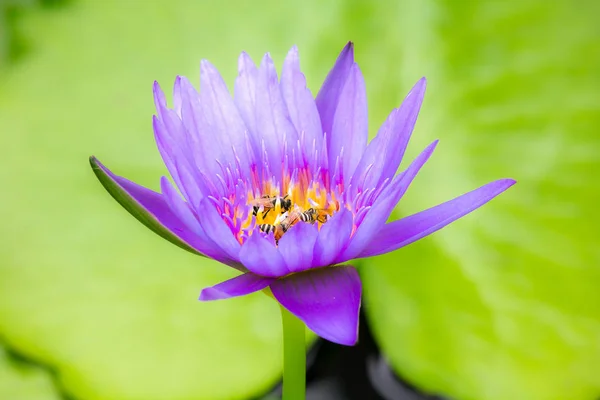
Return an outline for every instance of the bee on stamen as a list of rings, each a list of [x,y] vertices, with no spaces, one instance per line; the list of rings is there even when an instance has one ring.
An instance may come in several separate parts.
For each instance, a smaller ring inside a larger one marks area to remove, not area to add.
[[[303,222],[313,224],[316,222],[323,223],[327,222],[329,214],[323,209],[312,207],[302,212],[297,206],[296,209],[286,212],[278,216],[273,224],[269,224],[267,223],[259,225],[259,229],[266,234],[273,233],[277,244],[279,240],[289,229],[289,228],[299,222]]]
[[[265,218],[272,209],[276,208],[277,203],[279,202],[282,211],[286,212],[290,210],[292,206],[292,201],[288,197],[288,195],[283,196],[285,197],[264,195],[261,198],[255,199],[249,202],[253,209],[252,215],[257,216],[259,212],[263,212],[262,217]]]
[[[313,207],[303,212],[300,217],[302,221],[307,222],[313,224],[316,222],[323,223],[327,222],[329,215],[325,210]]]
[[[266,224],[260,224],[259,227],[260,230],[265,233],[268,234],[272,232],[275,232],[277,228],[277,226],[272,224],[268,224],[264,223]]]
[[[306,222],[313,223],[314,217],[314,212],[309,210],[305,211],[295,210],[291,211],[279,224],[286,226],[286,231],[291,226],[295,224],[300,221]]]
[[[260,226],[259,224],[259,229],[263,232],[267,234],[273,232],[276,243],[277,243],[284,233],[286,233],[289,228],[289,225],[285,225],[281,224],[277,225],[269,224],[261,224]]]
[[[286,222],[290,213],[286,212],[277,216],[273,224],[264,223],[259,225],[259,229],[266,234],[273,233],[277,244],[278,241],[289,228],[291,225]]]
[[[328,219],[330,215],[329,214],[326,210],[320,207],[318,203],[311,199],[308,199],[309,203],[313,206],[311,208],[306,211],[306,212],[310,212],[314,214],[314,219],[312,223],[316,222],[323,223],[327,222]]]

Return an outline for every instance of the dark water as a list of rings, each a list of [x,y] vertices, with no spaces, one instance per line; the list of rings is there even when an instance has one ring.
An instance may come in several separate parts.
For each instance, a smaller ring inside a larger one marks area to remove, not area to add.
[[[307,400],[449,400],[448,398],[422,393],[393,372],[383,357],[374,341],[365,318],[361,313],[359,344],[351,347],[337,345],[320,339],[309,352],[307,362],[308,367],[307,376]],[[279,399],[281,395],[281,387],[279,386],[263,400]]]

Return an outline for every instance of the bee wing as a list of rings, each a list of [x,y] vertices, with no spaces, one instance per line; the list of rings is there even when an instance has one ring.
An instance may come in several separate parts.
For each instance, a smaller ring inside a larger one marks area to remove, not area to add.
[[[271,200],[268,198],[258,198],[249,202],[248,204],[254,207],[268,207],[272,205]]]
[[[319,208],[319,204],[312,199],[310,198],[308,198],[308,202],[310,203],[313,208]]]
[[[277,216],[275,221],[274,224],[276,225],[282,223],[288,218],[289,214],[289,213],[287,210],[286,212]]]
[[[300,212],[296,211],[295,211],[291,213],[288,218],[288,223],[290,226],[297,222],[299,219],[300,221],[301,216]]]

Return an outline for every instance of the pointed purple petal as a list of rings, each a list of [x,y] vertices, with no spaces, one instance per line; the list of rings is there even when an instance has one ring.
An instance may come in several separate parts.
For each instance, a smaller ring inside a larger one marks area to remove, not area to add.
[[[198,209],[199,221],[202,228],[212,240],[227,256],[233,260],[240,261],[239,254],[241,245],[223,219],[220,213],[209,199],[206,198],[200,202]]]
[[[283,152],[286,142],[288,149],[292,149],[298,138],[296,131],[290,120],[282,95],[276,71],[272,59],[268,53],[264,56],[259,68],[256,95],[256,107],[257,129],[260,134],[266,150],[269,163],[269,170],[277,179],[281,179],[284,156]]]
[[[182,100],[181,113],[181,118],[187,132],[188,139],[187,144],[193,155],[194,163],[198,170],[203,171],[207,171],[213,174],[219,173],[220,169],[217,160],[225,164],[231,157],[231,150],[229,142],[224,140],[217,135],[212,134],[214,129],[209,126],[204,116],[204,110],[200,102],[199,94],[186,77],[180,77],[176,83]]]
[[[397,115],[389,129],[392,136],[391,142],[389,148],[389,156],[384,159],[384,167],[379,182],[394,176],[401,162],[415,126],[425,93],[426,87],[426,78],[421,78],[413,87],[406,97],[398,110]]]
[[[386,179],[394,176],[402,159],[414,128],[423,99],[427,82],[423,77],[410,91],[399,108],[392,111],[380,129],[377,135],[368,145],[352,178],[352,187],[357,187],[361,182],[364,188],[373,188],[380,184]],[[368,172],[367,176],[363,175]]]
[[[223,299],[246,295],[263,289],[269,286],[276,278],[267,278],[256,275],[252,273],[246,273],[223,282],[214,286],[203,289],[198,300],[207,301]]]
[[[365,84],[360,70],[357,64],[353,64],[350,70],[348,78],[340,94],[338,104],[335,112],[333,124],[329,140],[328,154],[329,160],[335,160],[338,155],[342,154],[343,148],[342,171],[342,175],[347,181],[351,178],[365,150],[368,137],[367,105]]]
[[[202,243],[198,237],[191,231],[186,226],[171,210],[165,201],[162,195],[121,177],[115,175],[98,160],[92,156],[89,163],[100,182],[113,198],[133,216],[158,235],[178,246],[195,254],[204,255],[201,251]]]
[[[274,296],[283,306],[300,319],[313,331],[320,336],[330,341],[344,345],[354,345],[358,337],[358,321],[361,299],[362,285],[358,274],[355,268],[351,266],[337,266],[306,271],[278,280],[271,284],[271,289]]]
[[[163,176],[160,181],[162,194],[167,204],[171,210],[186,226],[190,230],[204,240],[207,239],[205,234],[199,222],[193,213],[188,203],[183,200],[167,178]]]
[[[373,235],[382,228],[389,217],[393,209],[404,194],[422,167],[427,161],[436,147],[438,141],[436,140],[425,149],[409,166],[404,172],[397,176],[394,180],[383,192],[375,202],[372,207],[358,227],[348,246],[341,256],[336,260],[337,264],[357,257],[372,240]]]
[[[248,153],[245,134],[246,128],[232,97],[229,92],[226,85],[218,71],[214,66],[204,59],[201,63],[200,90],[200,98],[206,122],[212,129],[211,135],[218,135],[223,142],[223,149],[227,149],[226,153],[228,157],[224,165],[236,165],[235,156],[232,149],[234,148],[242,166],[248,166],[252,157]]]
[[[173,108],[177,115],[181,118],[182,101],[181,94],[180,85],[181,77],[177,76],[174,83],[173,90]]]
[[[380,255],[400,248],[416,241],[442,228],[483,205],[517,182],[511,179],[501,179],[490,183],[447,202],[385,225],[373,235],[370,244],[361,252],[360,257],[366,257]]]
[[[354,54],[353,43],[349,42],[341,52],[331,70],[327,76],[316,98],[316,103],[320,116],[322,127],[322,131],[326,133],[329,139],[332,129],[336,110],[341,92],[348,78],[351,68],[354,63]],[[329,161],[334,163],[335,159]]]
[[[198,220],[187,203],[182,199],[166,177],[161,177],[161,190],[167,204],[171,210],[185,225],[188,229],[198,236],[197,246],[200,251],[207,256],[227,265],[229,265],[239,270],[244,270],[243,266],[237,261],[231,258],[215,244],[213,240],[208,236],[202,228]]]
[[[319,233],[316,226],[306,223],[297,223],[288,230],[279,241],[278,246],[279,253],[282,255],[290,272],[299,272],[313,267],[313,256],[315,244]]]
[[[170,154],[171,157],[176,156],[187,158],[189,154],[187,154],[188,147],[184,145],[187,141],[187,135],[181,120],[175,111],[168,108],[167,105],[165,96],[159,84],[155,80],[153,88],[154,101],[157,113],[157,117],[164,127],[164,137],[170,139],[173,144],[178,145],[173,147],[173,150],[177,152],[177,154]]]
[[[314,98],[306,85],[306,79],[300,68],[297,46],[294,46],[288,53],[283,66],[281,80],[281,86],[284,98],[289,114],[291,121],[296,129],[302,140],[303,150],[306,158],[311,161],[313,149],[320,149],[322,146],[323,136],[321,128],[321,122]],[[319,159],[317,164],[321,165]]]
[[[185,186],[181,181],[179,174],[179,172],[175,166],[175,157],[178,151],[176,141],[172,139],[161,120],[157,116],[153,116],[153,128],[155,136],[155,140],[160,154],[171,176],[182,191],[185,197],[189,200],[189,197],[185,191]]]
[[[190,143],[190,137],[178,115],[172,110],[167,108],[164,95],[157,82],[154,82],[154,97],[158,116],[153,116],[153,128],[158,149],[171,175],[187,200],[196,205],[201,197],[201,185],[198,185],[194,162],[193,152]]]
[[[315,248],[313,264],[318,267],[332,265],[338,256],[347,246],[353,229],[353,215],[348,209],[344,208],[338,212],[326,223],[321,227]]]
[[[258,74],[258,70],[250,56],[246,53],[242,52],[239,57],[238,62],[238,76],[236,79],[234,89],[234,101],[249,131],[252,133],[256,132],[256,117],[255,112],[256,90]]]
[[[188,160],[188,157],[181,148],[186,146],[170,137],[163,123],[157,117],[153,117],[153,125],[157,146],[168,169],[177,186],[190,204],[197,205],[204,196],[202,190],[203,186],[197,176],[196,170],[192,163]]]
[[[290,272],[288,269],[284,259],[274,244],[258,232],[254,232],[246,241],[242,247],[240,253],[240,259],[244,266],[250,271],[256,274],[266,277],[279,277],[284,276]]]

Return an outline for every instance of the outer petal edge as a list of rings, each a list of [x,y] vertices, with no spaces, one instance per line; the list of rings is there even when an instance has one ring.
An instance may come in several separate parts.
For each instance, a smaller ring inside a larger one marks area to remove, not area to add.
[[[291,275],[273,282],[270,287],[275,298],[288,310],[300,319],[312,330],[320,336],[330,341],[344,345],[354,345],[358,339],[358,332],[359,314],[361,303],[362,285],[358,273],[354,267],[347,265],[315,269]]]
[[[367,257],[379,255],[396,250],[423,238],[433,233],[482,206],[503,192],[517,182],[511,179],[500,179],[446,202],[393,222],[387,224],[375,234],[370,242],[358,257]]]
[[[263,277],[249,272],[207,288],[203,289],[198,300],[205,301],[209,301],[241,296],[247,295],[263,289],[269,286],[276,278]]]

